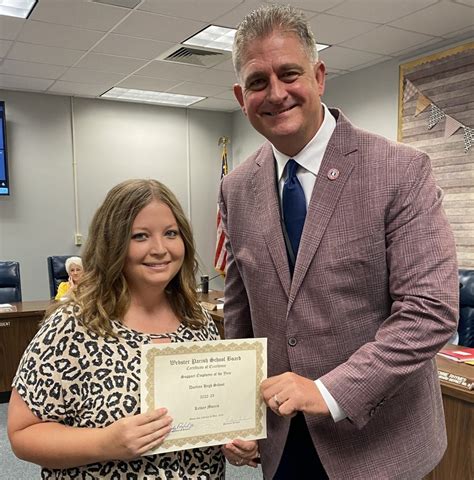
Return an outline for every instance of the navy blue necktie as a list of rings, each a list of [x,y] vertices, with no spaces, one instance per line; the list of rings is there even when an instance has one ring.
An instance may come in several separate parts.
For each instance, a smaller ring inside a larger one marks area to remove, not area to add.
[[[294,258],[296,259],[306,214],[306,202],[303,189],[296,175],[298,164],[295,160],[289,159],[286,166],[287,172],[287,177],[284,183],[282,199],[283,215],[284,222],[288,238],[292,248]]]

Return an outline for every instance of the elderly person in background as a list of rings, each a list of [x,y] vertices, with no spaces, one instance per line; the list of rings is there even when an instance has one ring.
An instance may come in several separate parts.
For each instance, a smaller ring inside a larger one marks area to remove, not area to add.
[[[58,287],[58,290],[56,295],[55,300],[60,300],[71,290],[75,288],[83,273],[82,258],[75,256],[68,258],[65,263],[65,268],[69,276],[68,281],[66,282],[61,282]]]

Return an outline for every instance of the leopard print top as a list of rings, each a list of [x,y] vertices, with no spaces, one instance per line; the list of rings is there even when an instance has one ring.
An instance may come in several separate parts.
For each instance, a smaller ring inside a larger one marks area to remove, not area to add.
[[[129,329],[117,321],[113,321],[113,328],[119,338],[102,337],[85,329],[79,320],[77,307],[66,306],[57,310],[42,326],[24,353],[14,380],[13,385],[33,413],[42,420],[59,422],[69,426],[98,428],[105,427],[120,418],[140,413],[140,346],[159,338],[168,338],[173,342],[213,340],[220,338],[213,320],[209,319],[206,326],[197,331],[181,324],[175,332],[164,334],[146,334]],[[120,479],[133,480],[137,479],[223,480],[225,472],[224,459],[219,446],[209,447],[141,457],[132,461],[110,461],[66,469],[56,469],[42,468],[42,479]]]

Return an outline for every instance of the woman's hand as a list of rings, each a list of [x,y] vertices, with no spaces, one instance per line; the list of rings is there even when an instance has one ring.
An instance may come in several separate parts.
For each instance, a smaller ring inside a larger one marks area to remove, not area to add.
[[[118,460],[132,460],[161,445],[171,430],[172,418],[166,415],[168,411],[164,408],[159,408],[151,412],[123,418],[102,429],[103,437],[101,440],[101,445],[107,453],[105,457],[109,459]]]
[[[240,440],[235,438],[232,442],[222,446],[221,448],[227,460],[232,464],[238,466],[248,465],[255,468],[260,462],[260,456],[258,450],[258,446],[257,442],[253,440],[249,441]]]

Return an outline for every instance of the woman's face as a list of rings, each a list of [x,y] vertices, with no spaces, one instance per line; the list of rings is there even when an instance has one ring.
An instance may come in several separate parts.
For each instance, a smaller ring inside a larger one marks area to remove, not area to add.
[[[154,200],[144,207],[138,214],[133,222],[131,236],[124,268],[124,274],[132,291],[151,287],[163,291],[169,283],[179,272],[183,263],[185,255],[185,246],[175,217],[169,207],[162,202]]]
[[[77,283],[80,278],[81,277],[83,272],[83,268],[79,265],[73,263],[72,265],[71,263],[69,275],[73,282],[76,283]]]

